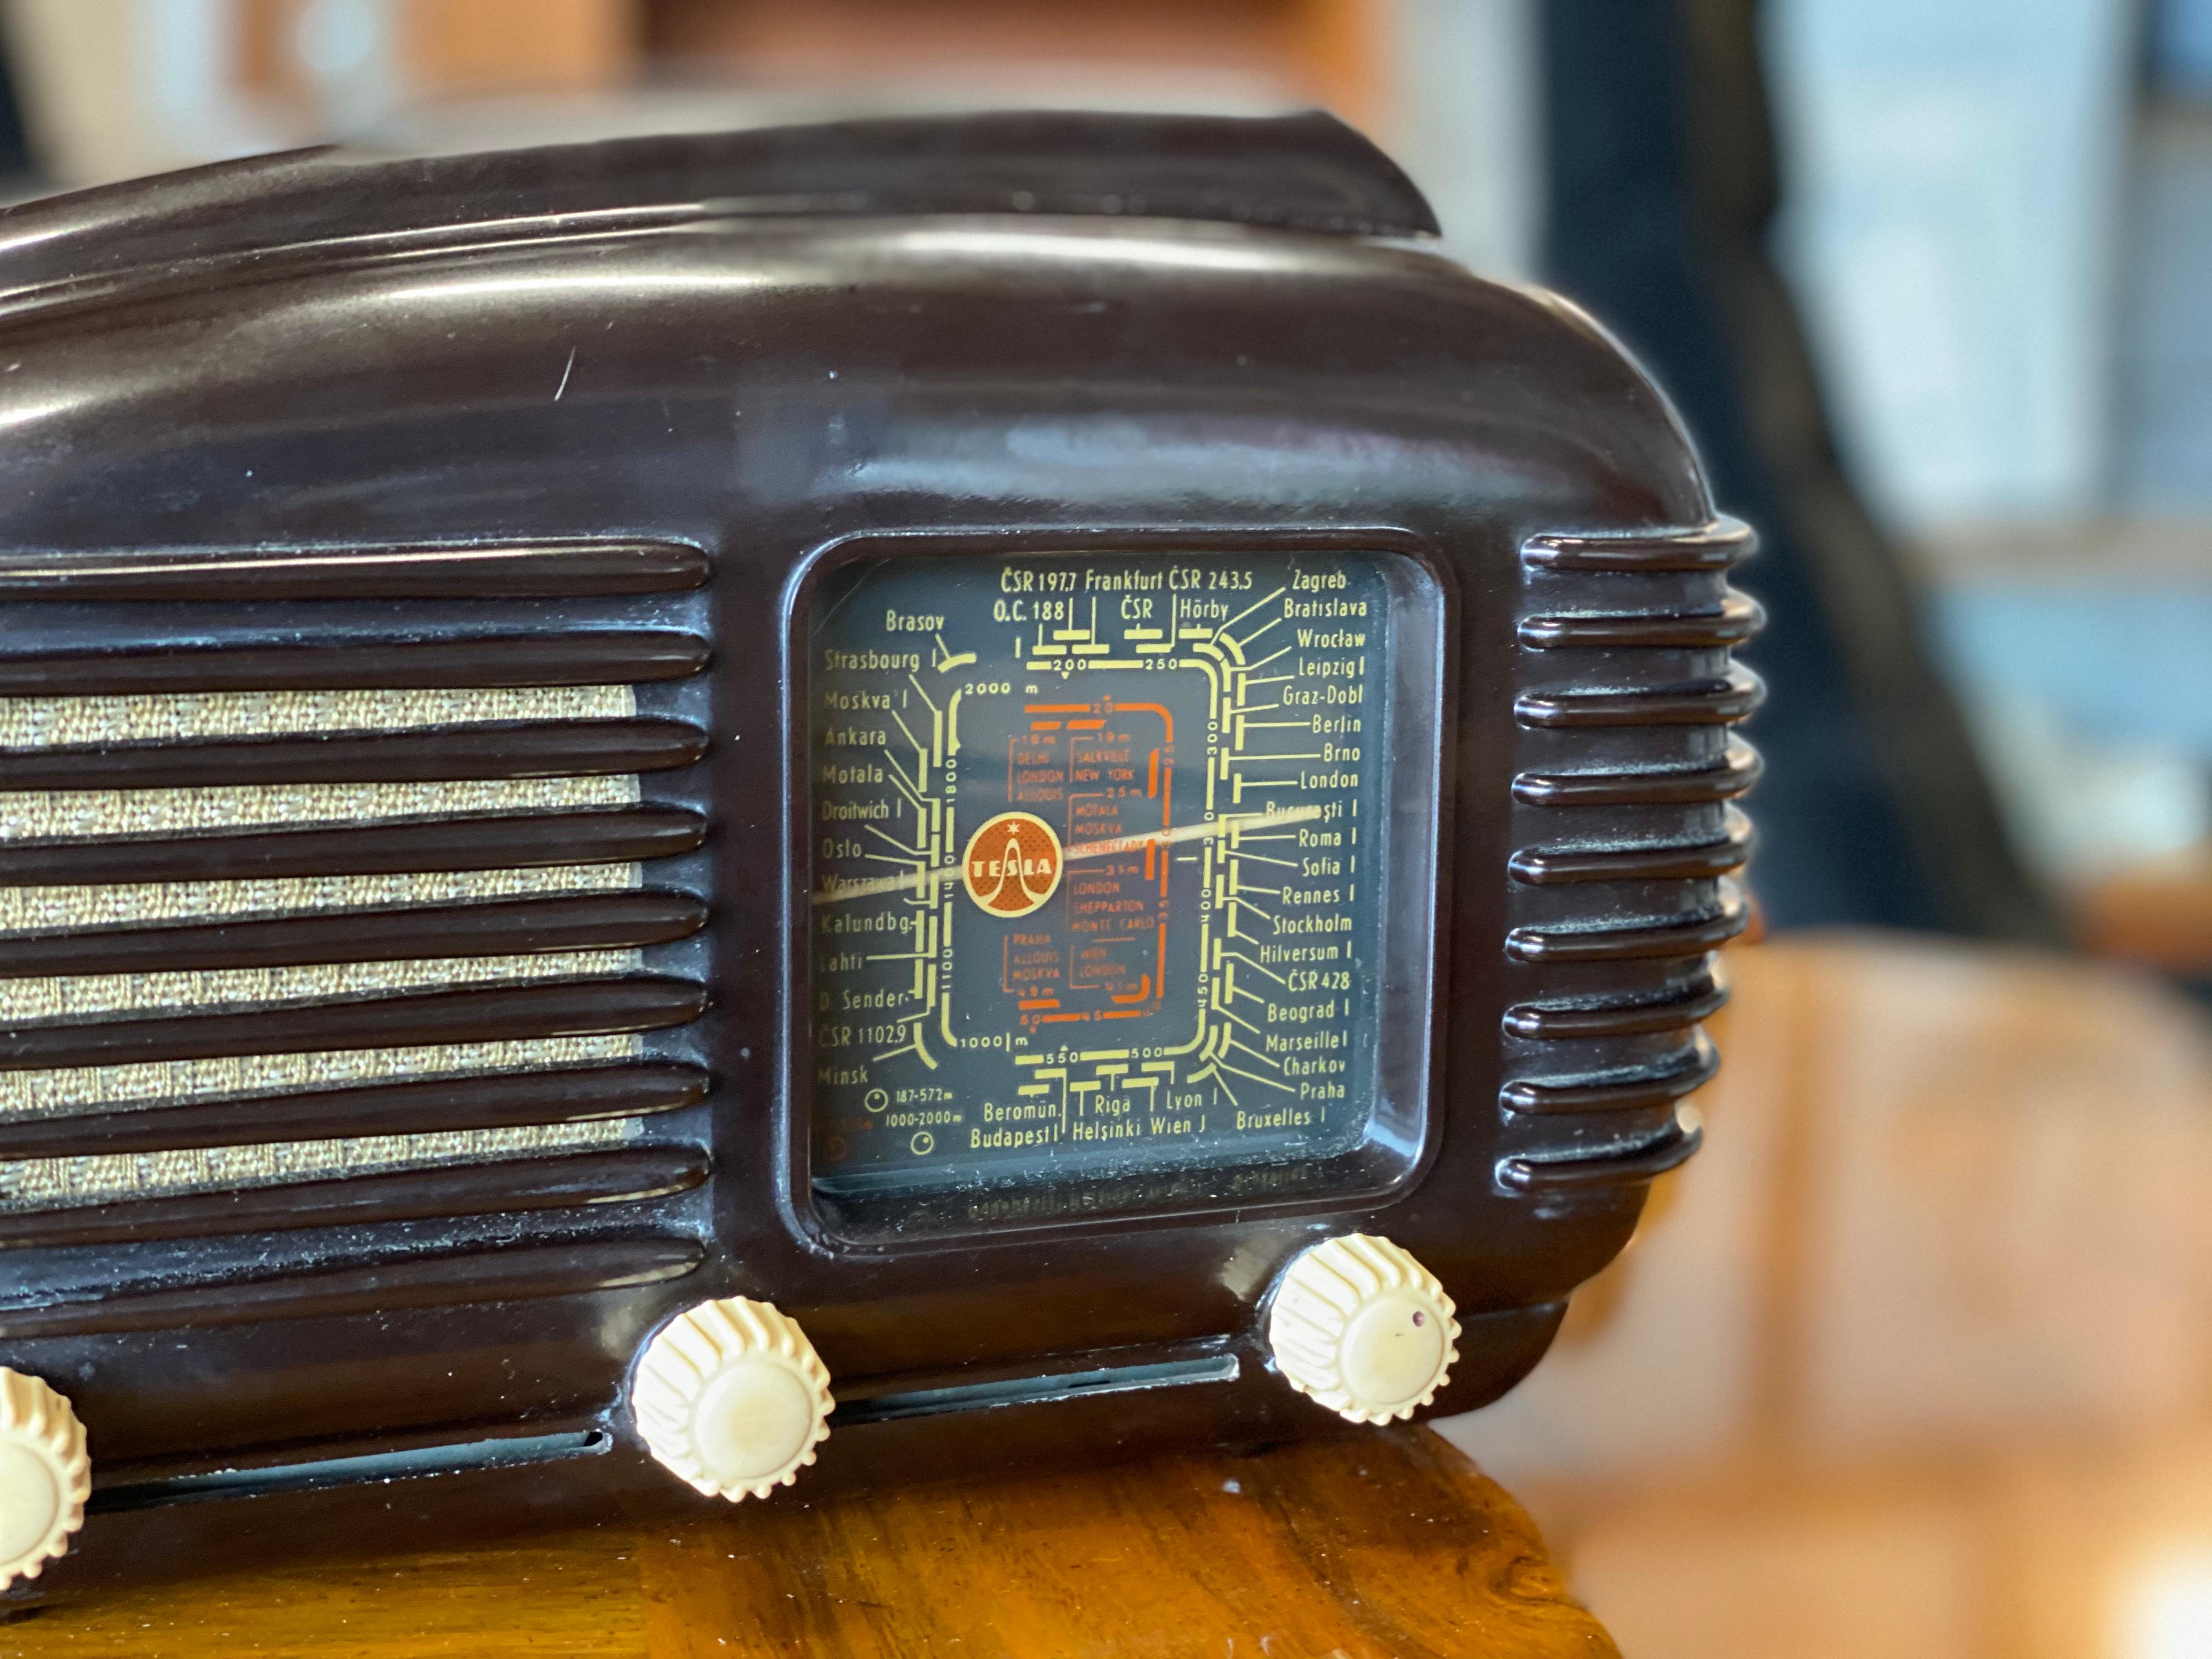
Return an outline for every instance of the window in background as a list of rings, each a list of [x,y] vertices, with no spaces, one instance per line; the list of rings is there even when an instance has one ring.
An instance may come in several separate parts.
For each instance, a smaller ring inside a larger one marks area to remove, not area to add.
[[[1788,171],[1784,260],[1802,295],[1849,458],[1866,493],[1919,548],[1933,584],[1931,631],[1943,645],[2024,848],[2071,901],[2085,942],[2212,980],[2212,320],[2202,301],[2212,286],[2212,0],[2165,0],[2152,9],[2147,49],[2135,9],[2100,0],[1776,0],[1766,28]]]

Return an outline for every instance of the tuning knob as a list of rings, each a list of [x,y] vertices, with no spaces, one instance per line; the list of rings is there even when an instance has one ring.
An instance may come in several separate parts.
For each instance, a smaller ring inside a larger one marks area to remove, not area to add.
[[[38,1378],[0,1367],[0,1589],[18,1580],[38,1577],[47,1562],[66,1553],[70,1537],[82,1526],[91,1481],[85,1430],[67,1400]]]
[[[631,1395],[637,1427],[655,1459],[702,1493],[733,1501],[766,1497],[775,1486],[791,1484],[798,1469],[815,1461],[815,1446],[828,1436],[832,1401],[829,1373],[800,1328],[770,1304],[738,1297],[700,1304],[680,1316],[653,1338],[640,1358]]]
[[[1455,1305],[1436,1278],[1403,1249],[1381,1237],[1355,1234],[1333,1238],[1304,1251],[1287,1269],[1275,1295],[1267,1334],[1277,1364],[1293,1388],[1353,1423],[1382,1423],[1405,1417],[1432,1401],[1457,1357]]]

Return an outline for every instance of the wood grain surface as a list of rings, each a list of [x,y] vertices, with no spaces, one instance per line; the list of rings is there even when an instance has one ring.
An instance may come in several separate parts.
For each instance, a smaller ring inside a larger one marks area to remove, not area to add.
[[[739,1655],[806,1655],[811,1659],[895,1659],[940,1653],[968,1659],[1584,1659],[1618,1652],[1592,1617],[1569,1601],[1534,1526],[1511,1498],[1430,1431],[1407,1427],[1241,1457],[1206,1455],[1009,1480],[919,1486],[866,1500],[809,1504],[801,1488],[646,1533],[573,1534],[519,1547],[219,1579],[56,1607],[0,1628],[0,1653],[12,1656],[305,1656],[371,1659],[468,1654],[473,1659],[728,1659]]]
[[[1443,1427],[1534,1512],[1567,1581],[1634,1659],[2155,1659],[2212,1655],[2212,1026],[2203,1006],[2144,974],[2063,956],[1933,939],[1859,933],[1784,937],[1729,957],[1735,997],[1714,1032],[1726,1064],[1698,1102],[1707,1124],[1705,1150],[1656,1187],[1636,1243],[1579,1292],[1552,1353],[1500,1403]]]

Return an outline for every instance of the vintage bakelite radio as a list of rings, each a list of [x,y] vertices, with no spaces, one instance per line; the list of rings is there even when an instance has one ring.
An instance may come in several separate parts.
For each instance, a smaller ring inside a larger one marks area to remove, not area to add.
[[[1725,580],[1748,535],[1713,512],[1690,444],[1662,397],[1593,323],[1554,297],[1480,281],[1434,252],[1431,212],[1389,161],[1334,120],[1012,115],[859,123],[463,156],[280,155],[58,198],[0,215],[0,1571],[17,1598],[313,1546],[388,1551],[526,1527],[1179,1446],[1246,1447],[1483,1404],[1537,1361],[1572,1291],[1624,1244],[1651,1179],[1693,1152],[1719,943],[1741,927],[1751,678],[1729,661],[1758,614]]]

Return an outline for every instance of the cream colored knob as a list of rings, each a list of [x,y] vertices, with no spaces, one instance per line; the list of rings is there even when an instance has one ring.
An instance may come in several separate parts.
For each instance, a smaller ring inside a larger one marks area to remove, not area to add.
[[[732,1298],[700,1304],[680,1316],[653,1338],[640,1359],[631,1395],[635,1418],[648,1449],[659,1462],[702,1493],[731,1500],[766,1497],[775,1486],[791,1484],[799,1468],[815,1462],[815,1446],[828,1436],[832,1401],[828,1371],[799,1325],[766,1302]]]
[[[1291,1262],[1276,1293],[1268,1328],[1276,1364],[1292,1387],[1354,1423],[1382,1423],[1407,1416],[1432,1401],[1457,1358],[1455,1305],[1437,1279],[1401,1248],[1380,1237],[1356,1234],[1339,1237],[1308,1249]]]
[[[37,1577],[48,1561],[65,1554],[70,1537],[82,1525],[91,1483],[84,1428],[66,1399],[37,1378],[0,1367],[0,1589],[16,1581]]]

